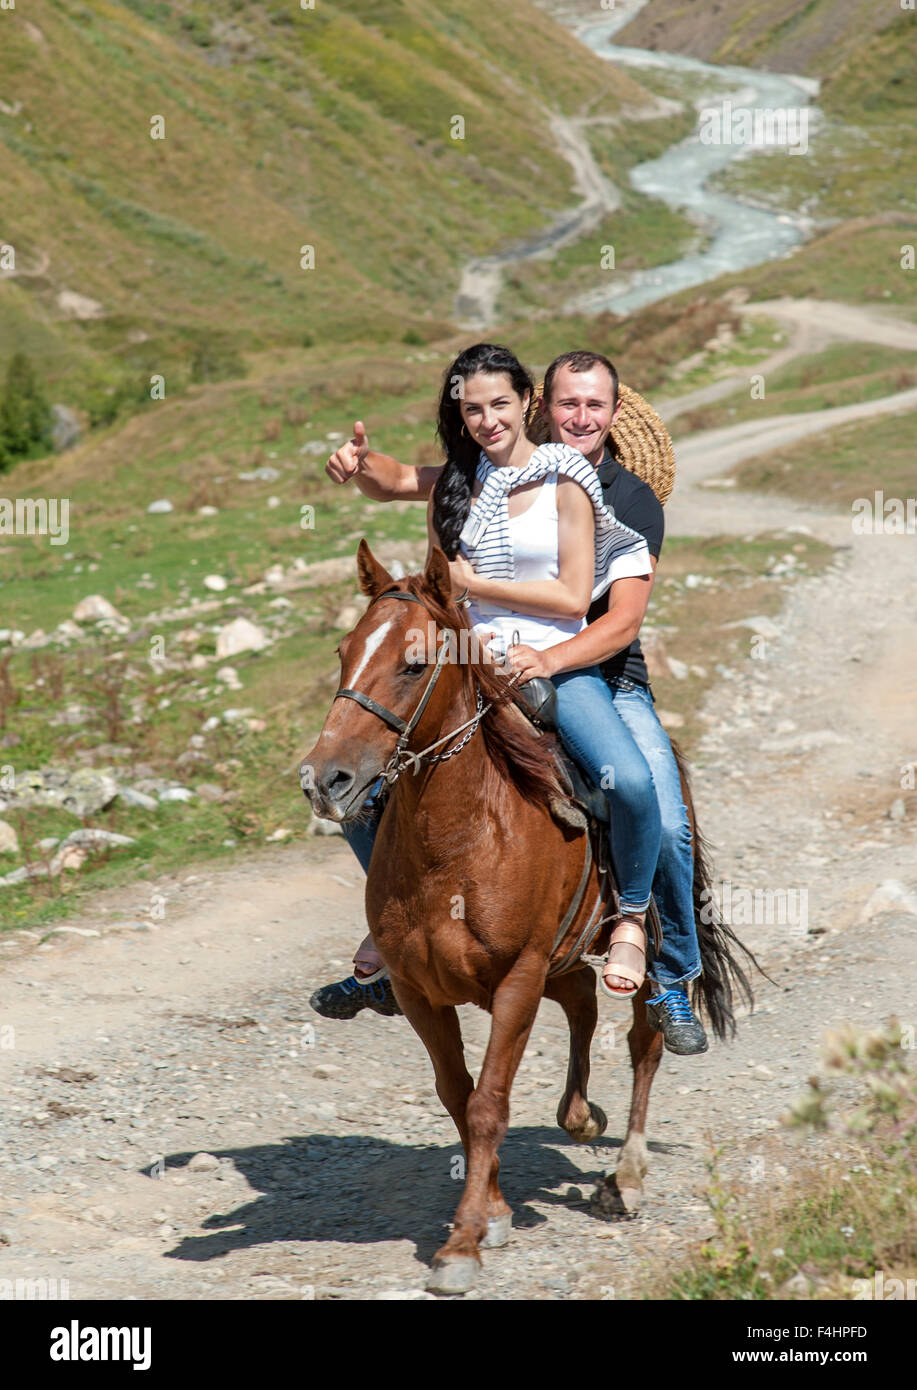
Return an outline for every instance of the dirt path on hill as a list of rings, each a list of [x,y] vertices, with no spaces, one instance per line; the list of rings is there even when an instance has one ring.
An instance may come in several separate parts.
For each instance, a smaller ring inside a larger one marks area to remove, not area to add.
[[[44,942],[23,933],[0,942],[0,1071],[5,1099],[0,1169],[0,1277],[67,1281],[70,1298],[421,1298],[426,1268],[458,1201],[459,1143],[435,1096],[427,1055],[404,1021],[364,1013],[350,1024],[319,1020],[305,1002],[317,983],[342,976],[363,929],[362,876],[342,840],[276,849],[226,869],[195,868],[180,877],[107,893]],[[603,1223],[586,1201],[596,1179],[614,1164],[626,1123],[629,1071],[624,1036],[629,1012],[603,1001],[591,1094],[609,1112],[609,1132],[594,1147],[578,1148],[553,1123],[567,1055],[560,1010],[543,1004],[514,1089],[512,1126],[501,1156],[517,1228],[507,1248],[487,1253],[478,1298],[622,1298],[634,1292],[651,1261],[674,1258],[712,1230],[703,1195],[709,1138],[724,1148],[727,1177],[766,1167],[768,1191],[780,1196],[779,1118],[815,1068],[821,1032],[846,1020],[875,1025],[892,1013],[912,1022],[917,910],[916,797],[900,790],[903,769],[917,760],[917,569],[913,536],[851,536],[848,520],[810,508],[704,489],[704,479],[753,450],[772,447],[776,422],[769,420],[680,445],[680,484],[669,510],[670,531],[726,530],[742,534],[801,523],[841,548],[828,571],[797,583],[758,654],[727,669],[707,701],[695,780],[700,822],[717,847],[717,871],[732,895],[796,892],[797,911],[780,926],[761,919],[739,928],[776,983],[761,982],[757,1012],[741,1021],[738,1041],[691,1060],[665,1056],[650,1108],[651,1166],[644,1212],[628,1224]],[[481,1059],[489,1019],[470,1007],[462,1010],[472,1065]],[[888,818],[903,797],[905,819]]]

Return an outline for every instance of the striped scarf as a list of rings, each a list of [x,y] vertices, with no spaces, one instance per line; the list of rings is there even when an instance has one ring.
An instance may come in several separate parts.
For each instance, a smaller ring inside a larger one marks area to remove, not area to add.
[[[595,560],[593,600],[598,597],[618,578],[652,573],[646,539],[617,520],[613,511],[606,506],[595,468],[579,451],[565,444],[547,443],[538,447],[524,468],[494,466],[482,450],[476,471],[482,490],[470,511],[460,536],[466,554],[476,573],[489,580],[510,581],[515,579],[514,559],[509,526],[508,497],[510,491],[525,483],[541,480],[555,471],[572,478],[584,488],[593,504],[595,520]]]

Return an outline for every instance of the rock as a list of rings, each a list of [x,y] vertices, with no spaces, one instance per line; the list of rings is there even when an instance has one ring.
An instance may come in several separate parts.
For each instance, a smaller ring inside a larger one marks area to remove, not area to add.
[[[228,586],[228,582],[223,576],[212,574],[205,576],[203,582],[204,586],[209,590],[216,592],[223,592]]]
[[[777,1291],[779,1298],[791,1298],[795,1297],[808,1298],[814,1287],[813,1282],[808,1276],[800,1271],[782,1284]]]
[[[911,891],[904,884],[897,880],[886,880],[875,889],[865,905],[859,920],[864,922],[889,911],[903,911],[917,916],[917,891]]]
[[[238,618],[218,630],[217,636],[216,655],[219,661],[246,651],[261,651],[268,645],[268,638],[259,626],[244,618]]]
[[[80,320],[97,319],[104,316],[105,311],[102,304],[89,297],[68,289],[63,289],[58,292],[56,299],[57,306],[65,316]]]
[[[173,505],[169,499],[158,499],[149,504],[146,510],[148,514],[166,514],[172,512],[174,509]]]
[[[217,802],[222,800],[225,794],[224,790],[220,785],[209,783],[200,783],[195,789],[196,795],[201,799],[208,802]]]
[[[188,1164],[188,1171],[193,1172],[208,1172],[217,1170],[220,1166],[220,1161],[215,1155],[205,1152],[199,1152],[192,1157]]]
[[[70,619],[65,619],[56,627],[55,632],[63,638],[76,638],[82,636],[82,630],[77,623]]]
[[[65,405],[56,403],[51,406],[52,416],[52,427],[51,434],[52,444],[56,452],[61,452],[72,447],[78,442],[82,434],[82,425],[77,412]]]
[[[281,503],[281,501],[279,497],[273,495],[268,497],[266,505],[270,509],[275,509],[279,507]]]
[[[315,456],[327,455],[329,451],[325,440],[312,440],[301,446],[299,451],[300,455]]]
[[[267,841],[272,842],[277,842],[284,841],[292,837],[293,832],[286,828],[280,827],[266,837]]]
[[[247,727],[250,732],[257,733],[262,733],[266,731],[267,727],[267,721],[260,718],[249,718],[246,722]]]
[[[255,714],[252,708],[237,708],[233,707],[224,711],[222,715],[223,722],[230,724],[242,721]]]
[[[281,477],[281,473],[275,468],[268,466],[261,466],[252,471],[246,472],[242,472],[237,475],[240,481],[276,481]]]
[[[662,637],[650,628],[641,634],[641,646],[647,666],[648,673],[651,679],[671,675],[670,666]]]
[[[118,833],[98,828],[83,828],[70,832],[61,845],[61,849],[73,845],[89,850],[129,845],[135,843],[135,838]]]
[[[70,772],[65,769],[49,768],[41,771],[28,771],[18,775],[13,789],[5,789],[4,798],[7,804],[24,807],[39,806],[61,808],[82,819],[105,809],[119,793],[118,785],[110,769],[98,770],[83,768]]]
[[[73,612],[73,619],[78,622],[96,622],[105,619],[124,622],[123,617],[113,605],[101,595],[94,594],[86,597],[79,602]]]
[[[285,579],[285,572],[282,564],[274,564],[268,568],[263,577],[265,582],[270,585],[278,585],[284,583]]]
[[[324,1063],[316,1066],[313,1070],[313,1076],[319,1079],[328,1080],[332,1079],[340,1074],[343,1070],[341,1066],[329,1063]]]
[[[227,686],[229,689],[236,690],[243,688],[235,668],[228,666],[220,668],[216,673],[216,679]]]
[[[899,822],[905,820],[907,816],[907,807],[904,798],[896,798],[892,803],[888,812],[888,818],[894,821]]]
[[[50,872],[52,876],[56,876],[63,871],[77,872],[88,857],[88,850],[78,845],[70,845],[64,847],[52,860],[50,866]]]
[[[361,615],[361,611],[356,605],[351,604],[345,606],[340,609],[334,621],[334,625],[336,629],[351,630],[357,623]]]
[[[86,722],[89,712],[84,706],[77,704],[70,704],[56,714],[51,721],[52,726],[68,726],[75,727]]]
[[[45,1171],[49,1171],[57,1166],[59,1161],[57,1157],[49,1154],[42,1154],[37,1160],[36,1165],[39,1170]]]
[[[0,820],[0,854],[17,854],[19,851],[19,844],[18,837],[14,828],[6,822]]]
[[[777,624],[769,617],[758,615],[730,622],[722,625],[724,629],[733,629],[744,628],[750,630],[756,634],[766,638],[775,640],[780,637],[781,631]]]
[[[689,671],[688,665],[684,662],[673,657],[669,657],[668,660],[669,669],[672,676],[679,680],[683,680],[687,678]]]
[[[684,727],[685,721],[684,717],[677,713],[670,711],[660,709],[655,712],[661,723],[667,728],[676,729]]]
[[[25,648],[33,650],[41,648],[47,645],[51,639],[47,635],[43,629],[38,628],[26,637],[21,645]]]
[[[159,802],[188,802],[193,799],[194,793],[188,788],[179,786],[167,788],[159,792]]]
[[[122,787],[119,791],[120,798],[125,804],[147,810],[156,810],[158,803],[156,798],[131,787]]]
[[[205,505],[198,508],[198,515],[208,517],[218,515],[219,510],[217,507],[209,505]]]

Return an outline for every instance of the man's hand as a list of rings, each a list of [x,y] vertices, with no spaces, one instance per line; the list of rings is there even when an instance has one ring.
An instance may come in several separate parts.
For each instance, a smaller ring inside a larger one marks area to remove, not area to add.
[[[535,677],[552,677],[555,673],[554,665],[551,659],[551,648],[539,651],[525,644],[515,644],[508,647],[506,662],[513,670],[522,672],[520,685]]]
[[[325,469],[327,476],[337,483],[347,482],[356,475],[364,471],[366,459],[370,448],[363,421],[355,421],[353,437],[330,456]]]

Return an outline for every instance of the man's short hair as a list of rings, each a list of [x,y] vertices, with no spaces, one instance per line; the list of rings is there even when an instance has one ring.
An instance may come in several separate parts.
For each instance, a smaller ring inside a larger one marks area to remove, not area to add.
[[[553,360],[545,374],[543,397],[546,403],[550,404],[555,376],[560,369],[567,368],[575,373],[591,371],[597,366],[605,367],[611,379],[613,391],[612,398],[613,409],[617,405],[619,382],[617,370],[611,361],[604,354],[583,350],[564,353]]]

